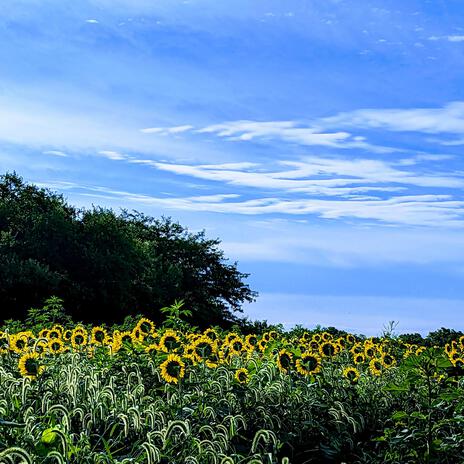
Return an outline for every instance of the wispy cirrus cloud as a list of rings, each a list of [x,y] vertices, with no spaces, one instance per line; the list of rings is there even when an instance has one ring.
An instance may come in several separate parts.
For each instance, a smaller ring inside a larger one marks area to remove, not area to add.
[[[344,112],[334,116],[324,118],[318,121],[323,127],[344,127],[370,129],[381,129],[389,131],[402,132],[420,132],[430,134],[464,134],[464,101],[456,101],[439,108],[373,109],[361,109],[348,112]]]
[[[197,128],[191,125],[149,128],[141,129],[141,132],[166,135],[179,133],[208,134],[231,141],[281,141],[306,146],[320,146],[332,148],[351,149],[361,149],[376,153],[384,153],[401,151],[400,147],[389,147],[370,142],[364,132],[372,130],[381,130],[391,132],[415,132],[425,134],[434,134],[457,135],[464,134],[464,101],[455,101],[438,108],[368,108],[339,113],[329,117],[315,118],[305,122],[299,121],[264,121],[242,120],[224,122]],[[458,145],[463,141],[434,140],[445,145]],[[352,134],[353,129],[357,134]],[[363,130],[363,135],[358,134]]]
[[[190,132],[194,134],[211,134],[230,141],[281,141],[306,146],[321,146],[334,148],[351,149],[356,148],[369,150],[373,152],[383,153],[397,151],[393,148],[374,145],[367,142],[365,136],[354,135],[345,131],[325,132],[316,125],[312,126],[298,121],[262,121],[240,120],[214,124],[199,128],[189,125],[166,127],[156,127],[139,129],[141,132],[149,134],[169,135],[185,132]]]

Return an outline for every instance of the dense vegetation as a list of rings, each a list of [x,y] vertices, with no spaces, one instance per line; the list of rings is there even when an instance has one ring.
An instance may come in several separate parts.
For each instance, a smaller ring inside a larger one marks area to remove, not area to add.
[[[238,271],[236,263],[228,263],[219,247],[220,240],[206,238],[203,232],[192,234],[180,225],[166,218],[156,219],[137,212],[122,211],[119,215],[111,210],[94,207],[90,210],[78,209],[69,205],[61,195],[26,183],[15,174],[0,175],[0,305],[3,319],[23,317],[29,307],[38,306],[47,296],[56,295],[65,300],[71,313],[77,320],[94,321],[117,321],[138,310],[156,320],[160,318],[158,308],[172,304],[175,300],[183,299],[193,312],[195,324],[225,324],[236,319],[235,313],[239,311],[243,302],[252,301],[256,295],[243,280],[248,276]]]
[[[259,335],[211,328],[200,330],[183,321],[190,314],[179,304],[163,309],[166,319],[162,327],[147,319],[127,319],[122,326],[91,326],[72,323],[57,299],[53,299],[44,308],[29,310],[26,324],[18,331],[20,323],[11,321],[0,334],[0,462],[7,463],[199,463],[203,464],[264,463],[459,463],[464,455],[464,336],[443,346],[427,347],[405,342],[388,334],[378,339],[298,329],[288,333],[272,330]]]

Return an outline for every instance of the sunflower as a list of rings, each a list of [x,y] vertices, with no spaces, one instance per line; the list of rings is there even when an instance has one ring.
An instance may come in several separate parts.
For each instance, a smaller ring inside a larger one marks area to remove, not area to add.
[[[39,355],[43,355],[47,352],[48,346],[48,342],[44,340],[40,339],[35,343],[34,348],[35,352],[39,354]]]
[[[28,339],[27,335],[22,332],[20,332],[9,337],[9,346],[10,350],[15,352],[19,354],[24,352],[27,348],[28,343]]]
[[[258,338],[257,336],[253,334],[248,334],[245,339],[245,343],[249,346],[253,347],[257,347],[256,346],[258,342]]]
[[[185,365],[180,356],[173,354],[169,354],[167,358],[160,366],[161,375],[164,380],[169,383],[173,383],[178,384],[179,380],[183,378],[185,374]]]
[[[319,352],[321,356],[326,357],[330,357],[337,353],[337,348],[335,344],[331,342],[323,342],[319,347]]]
[[[370,362],[369,363],[369,368],[371,373],[376,376],[380,376],[380,375],[382,371],[383,363],[382,365],[382,360],[377,358],[372,358]]]
[[[7,333],[3,332],[1,332],[0,335],[0,354],[3,354],[8,352],[10,343],[9,342],[9,337]]]
[[[278,335],[277,331],[273,330],[269,332],[269,339],[272,340],[276,340],[278,336]]]
[[[225,336],[224,341],[223,343],[226,345],[230,344],[231,341],[236,338],[240,338],[238,334],[234,332],[230,332]]]
[[[213,362],[217,361],[216,352],[217,350],[215,345],[207,336],[202,336],[191,343],[192,353],[195,357],[198,362],[203,361],[207,361],[209,360]]]
[[[353,356],[354,362],[356,364],[360,364],[364,363],[365,359],[364,355],[362,353],[358,353]]]
[[[149,319],[145,318],[141,318],[138,322],[136,326],[140,331],[140,332],[146,336],[155,332],[155,326],[154,322]]]
[[[38,333],[38,337],[41,338],[48,338],[49,334],[49,329],[45,329],[45,328],[39,331],[41,332]]]
[[[74,333],[70,330],[66,330],[63,332],[62,339],[69,342],[71,339],[72,333]]]
[[[266,350],[267,346],[267,342],[263,339],[262,339],[258,342],[257,346],[260,351],[263,352]]]
[[[396,361],[393,356],[388,353],[383,353],[381,356],[381,360],[382,364],[385,368],[389,368],[393,366],[396,362]]]
[[[359,371],[354,367],[346,367],[343,371],[343,377],[344,377],[349,380],[351,384],[354,384],[358,382],[360,375]]]
[[[87,329],[84,326],[80,325],[76,325],[78,326],[74,327],[73,332],[79,332],[87,334],[88,333]]]
[[[110,355],[113,355],[120,351],[123,345],[121,339],[119,331],[114,331],[113,336],[107,345],[109,352]]]
[[[263,334],[262,339],[266,341],[267,342],[269,342],[271,339],[269,332],[267,332]]]
[[[57,330],[53,328],[52,329],[48,331],[48,335],[47,337],[49,340],[59,338],[61,338],[62,334],[61,331]]]
[[[133,343],[133,336],[132,331],[124,331],[118,333],[118,337],[123,345],[129,345]]]
[[[100,326],[92,327],[90,343],[93,345],[96,345],[103,346],[108,344],[109,340],[108,334],[106,329]]]
[[[293,356],[291,352],[285,349],[281,349],[283,350],[280,350],[277,356],[277,365],[279,369],[282,373],[288,373],[292,366]]]
[[[149,354],[155,354],[158,350],[158,346],[155,342],[155,344],[151,344],[149,345],[145,348],[145,352]]]
[[[229,345],[230,355],[234,355],[238,356],[242,354],[242,352],[244,349],[244,344],[243,340],[239,337],[237,336],[229,342],[228,347]]]
[[[356,339],[354,335],[350,334],[347,334],[345,338],[346,338],[347,343],[351,344],[352,345],[356,343]]]
[[[376,354],[376,350],[374,346],[368,345],[366,347],[365,345],[364,353],[367,358],[374,358]]]
[[[235,373],[234,378],[235,376],[235,380],[241,384],[247,384],[250,378],[250,376],[248,370],[245,368],[239,368]]]
[[[171,329],[167,329],[161,337],[158,346],[159,346],[159,350],[165,352],[165,353],[177,351],[181,346],[181,341],[179,336],[176,331]]]
[[[306,343],[310,341],[311,340],[311,336],[308,332],[304,332],[302,336],[301,336],[299,340]]]
[[[32,380],[36,379],[44,370],[44,366],[40,365],[38,361],[40,357],[38,353],[26,353],[21,356],[18,362],[18,368],[20,373],[23,377],[28,378]]]
[[[84,331],[74,329],[71,336],[71,343],[74,350],[78,350],[87,345],[88,337],[87,331],[84,328]]]
[[[64,343],[62,339],[58,338],[54,338],[49,340],[48,345],[49,352],[52,354],[59,354],[63,352],[64,352]]]
[[[332,335],[327,332],[323,332],[321,335],[321,339],[325,342],[332,340]]]
[[[322,339],[321,334],[314,334],[312,337],[313,340],[317,342],[320,342]]]
[[[313,340],[309,342],[309,346],[308,344],[310,350],[318,352],[320,346],[318,341],[314,340]],[[301,351],[305,351],[307,350],[301,349],[303,347],[301,347],[300,346]]]
[[[65,330],[63,326],[59,324],[55,324],[52,328],[51,331],[55,331],[59,332],[60,335],[59,336],[61,337],[64,331]]]
[[[219,338],[219,336],[215,329],[211,328],[208,328],[203,332],[203,336],[205,336],[212,340],[213,342]]]
[[[426,350],[426,347],[422,346],[418,348],[417,348],[415,352],[416,355],[419,355]]]
[[[355,343],[351,348],[350,351],[353,355],[363,353],[364,355],[364,349],[361,343],[357,342],[359,343]]]
[[[340,351],[345,348],[347,343],[345,339],[342,337],[341,337],[336,340],[336,344],[339,345],[340,349],[339,351]]]
[[[300,358],[296,360],[296,368],[298,372],[302,375],[306,376],[317,373],[321,370],[321,359],[318,355],[310,353],[303,353]]]

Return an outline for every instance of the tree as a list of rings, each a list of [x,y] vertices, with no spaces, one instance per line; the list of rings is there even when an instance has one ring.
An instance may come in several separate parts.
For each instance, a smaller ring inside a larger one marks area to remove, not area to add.
[[[195,325],[216,324],[231,324],[237,320],[235,313],[240,312],[243,303],[253,301],[257,295],[244,281],[249,275],[238,271],[236,262],[230,264],[219,247],[220,239],[207,239],[204,232],[193,234],[169,218],[156,219],[136,211],[116,213],[106,208],[78,209],[68,204],[62,195],[24,182],[16,173],[0,176],[0,303],[3,318],[24,318],[28,308],[37,306],[48,297],[55,295],[63,300],[69,313],[75,320],[119,322],[128,314],[144,313],[158,321],[163,317],[158,309],[171,305],[177,300],[183,300],[185,308],[192,311],[192,321]]]

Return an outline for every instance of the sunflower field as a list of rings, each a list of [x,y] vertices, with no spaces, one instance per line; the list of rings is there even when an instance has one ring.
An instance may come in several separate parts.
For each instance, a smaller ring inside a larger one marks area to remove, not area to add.
[[[147,318],[142,318],[131,327],[113,327],[54,324],[35,331],[0,332],[0,463],[182,463],[197,464],[270,463],[464,463],[464,337],[444,346],[426,347],[403,343],[394,337],[368,338],[348,334],[340,337],[321,331],[282,332],[273,330],[257,335],[211,328],[200,330],[182,325],[157,326]]]

